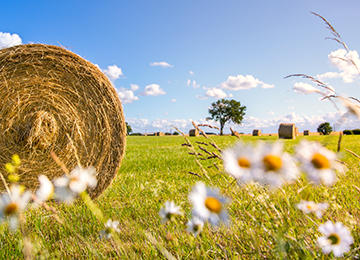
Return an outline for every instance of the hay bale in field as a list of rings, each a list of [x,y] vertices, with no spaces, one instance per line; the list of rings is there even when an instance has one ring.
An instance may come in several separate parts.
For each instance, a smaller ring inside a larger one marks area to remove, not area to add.
[[[164,136],[166,135],[162,132],[157,132],[156,131],[155,136]]]
[[[261,136],[261,130],[259,129],[254,129],[252,135],[255,136]]]
[[[199,131],[196,129],[190,129],[189,134],[189,136],[193,136],[198,137],[199,135]]]
[[[303,131],[304,137],[306,135],[310,135],[310,130],[304,130],[304,133]]]
[[[0,131],[2,135],[0,139],[0,170],[6,179],[7,175],[2,165],[11,161],[12,154],[18,154],[22,161],[19,169],[20,183],[33,190],[39,186],[38,175],[45,174],[50,180],[65,174],[49,155],[52,150],[70,171],[77,165],[75,150],[82,166],[87,167],[91,165],[96,168],[98,186],[88,191],[93,199],[99,196],[111,183],[118,171],[125,149],[126,128],[122,106],[117,94],[110,81],[96,66],[77,55],[60,47],[40,44],[29,44],[16,46],[0,50],[0,96],[2,101],[0,105]],[[5,187],[0,183],[0,189]]]
[[[295,139],[296,137],[296,135],[295,124],[283,123],[282,122],[279,126],[278,133],[280,139]]]
[[[299,136],[299,132],[298,127],[295,127],[295,137]]]

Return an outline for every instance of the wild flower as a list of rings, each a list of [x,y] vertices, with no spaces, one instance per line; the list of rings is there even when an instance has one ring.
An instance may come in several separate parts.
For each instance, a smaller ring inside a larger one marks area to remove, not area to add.
[[[299,204],[296,205],[298,209],[302,211],[306,214],[313,213],[319,218],[321,218],[323,214],[323,211],[327,209],[329,205],[326,203],[316,203],[312,201],[306,201],[302,200]]]
[[[99,233],[101,233],[100,237],[101,239],[104,235],[107,239],[111,238],[111,237],[115,232],[117,233],[121,232],[120,231],[119,227],[118,229],[119,221],[112,221],[111,219],[107,219],[109,220],[105,223],[105,230],[103,230]]]
[[[327,149],[320,144],[316,142],[310,142],[303,140],[296,148],[296,152],[295,157],[300,161],[303,171],[306,173],[309,180],[317,184],[322,183],[326,185],[331,185],[335,182],[336,176],[334,170],[336,167],[337,162],[335,161],[336,157],[335,153]]]
[[[199,218],[203,221],[209,221],[213,225],[217,226],[220,222],[220,221],[227,225],[229,223],[229,219],[227,211],[224,206],[228,202],[227,198],[221,196],[218,188],[211,188],[207,187],[203,182],[199,182],[193,189],[189,196],[189,198],[193,205],[193,215]]]
[[[187,230],[192,233],[195,237],[200,234],[203,228],[204,224],[204,222],[199,218],[195,216],[190,220],[189,220],[187,224],[188,228]]]
[[[175,205],[176,204],[172,201],[166,201],[165,206],[163,209],[162,207],[159,213],[160,217],[161,217],[162,223],[164,223],[170,220],[171,221],[173,221],[175,216],[178,215],[183,215],[183,214],[180,207]]]
[[[258,145],[257,150],[258,154],[254,155],[257,159],[257,165],[256,165],[258,172],[256,175],[257,181],[261,184],[270,186],[270,188],[275,188],[280,186],[286,181],[290,181],[294,180],[298,178],[299,174],[298,170],[291,158],[288,154],[283,152],[283,143],[278,141],[274,143],[262,143]]]
[[[318,231],[322,233],[324,236],[318,238],[317,241],[322,250],[326,255],[333,251],[334,257],[342,257],[344,253],[348,252],[353,241],[353,236],[352,238],[350,231],[340,222],[336,222],[334,225],[331,221],[327,221],[324,225],[319,226]]]
[[[237,143],[234,147],[227,149],[223,151],[222,156],[224,163],[224,167],[225,171],[237,179],[241,183],[248,183],[254,179],[254,167],[256,164],[254,160],[255,159],[254,155],[256,152],[253,147],[254,146],[249,145],[245,145],[241,143]]]
[[[55,191],[55,198],[66,202],[71,203],[79,193],[84,192],[88,187],[92,188],[97,185],[97,181],[95,177],[95,168],[91,166],[87,168],[83,168],[78,165],[70,172],[69,176],[65,175],[54,180],[54,184],[56,188]]]
[[[42,202],[44,202],[48,200],[53,198],[54,192],[54,186],[50,180],[44,175],[39,175],[38,178],[40,183],[40,187],[39,188],[36,192],[35,195],[38,200]]]
[[[12,230],[14,230],[17,228],[19,221],[18,222],[19,215],[26,207],[31,197],[31,192],[27,191],[23,192],[23,188],[19,185],[12,185],[10,189],[10,194],[12,195],[7,194],[3,194],[0,198],[0,221],[2,222],[9,218],[9,225]]]

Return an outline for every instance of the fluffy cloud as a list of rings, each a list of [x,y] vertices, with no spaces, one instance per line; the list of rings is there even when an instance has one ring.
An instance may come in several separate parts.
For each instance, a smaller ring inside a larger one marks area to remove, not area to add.
[[[200,84],[196,84],[196,81],[192,81],[192,82],[191,81],[189,78],[187,81],[187,86],[191,86],[189,85],[192,83],[192,87],[197,88],[201,87],[200,86]]]
[[[131,90],[134,91],[138,90],[139,88],[139,86],[135,84],[130,84],[131,86]]]
[[[276,114],[272,111],[268,112],[267,114],[271,115],[275,115]]]
[[[228,97],[232,97],[233,96],[232,94],[228,95],[222,90],[214,87],[215,88],[208,89],[206,92],[204,97],[199,95],[195,96],[199,99],[207,99],[209,97],[215,97],[213,98],[219,99]]]
[[[336,51],[331,52],[328,56],[330,62],[333,67],[335,67],[341,71],[340,73],[336,72],[329,72],[319,75],[316,76],[321,80],[325,78],[342,78],[344,83],[349,83],[353,82],[356,77],[358,77],[358,72],[356,68],[352,62],[354,62],[358,67],[359,69],[360,63],[359,55],[356,50],[352,51],[348,51],[344,49],[339,49]]]
[[[122,103],[122,104],[126,104],[131,103],[134,101],[139,100],[139,98],[138,97],[134,95],[133,91],[128,89],[122,88],[121,88],[117,90],[117,92]]]
[[[220,88],[232,90],[238,90],[249,89],[257,87],[259,85],[261,85],[261,88],[272,88],[276,86],[268,84],[267,84],[257,79],[256,79],[251,75],[245,75],[247,76],[239,75],[235,76],[229,76],[227,80],[228,81],[223,82],[219,85],[218,85]]]
[[[169,64],[169,63],[162,61],[164,62],[152,62],[151,61],[150,66],[159,66],[165,68],[169,67],[173,67],[174,66]]]
[[[113,66],[108,66],[108,68],[103,70],[104,74],[107,75],[110,80],[111,81],[113,82],[117,79],[121,77],[119,76],[123,76],[123,74],[121,68],[118,68],[117,65],[111,65]]]
[[[161,88],[158,84],[149,84],[151,85],[147,85],[142,93],[141,93],[138,95],[145,96],[157,96],[166,94],[166,92],[162,89]]]
[[[293,89],[296,92],[302,94],[307,94],[315,92],[321,92],[318,89],[309,84],[300,82],[298,82],[294,84]]]
[[[171,102],[176,102],[177,100],[176,99],[172,99]]]
[[[7,33],[0,32],[0,49],[22,44],[22,39],[18,36],[20,35]]]
[[[189,71],[189,72],[192,76],[194,73],[193,71]]]

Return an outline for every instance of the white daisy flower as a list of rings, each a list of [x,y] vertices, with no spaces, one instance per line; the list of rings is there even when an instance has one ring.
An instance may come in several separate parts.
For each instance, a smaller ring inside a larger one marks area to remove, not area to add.
[[[192,233],[195,237],[200,234],[203,228],[204,224],[204,222],[199,218],[195,216],[187,223],[188,228],[187,230]]]
[[[13,185],[10,190],[11,196],[8,195],[10,194],[5,194],[0,197],[0,222],[7,220],[5,219],[9,219],[10,227],[13,231],[16,229],[18,225],[18,221],[19,213],[25,209],[31,197],[31,192],[26,190],[23,194],[22,192],[22,188],[18,185]]]
[[[36,192],[35,195],[38,200],[42,202],[44,202],[48,200],[53,198],[54,192],[54,187],[51,181],[44,175],[39,175],[38,178],[40,183],[40,187],[39,188]]]
[[[324,254],[328,254],[332,251],[335,257],[342,257],[344,253],[349,251],[350,246],[353,242],[353,238],[349,230],[340,222],[333,223],[328,220],[325,224],[321,225],[318,229],[324,236],[318,238],[317,240],[319,245],[322,249]]]
[[[168,220],[172,221],[176,215],[183,215],[183,214],[180,207],[175,205],[173,201],[166,201],[165,206],[165,207],[160,210],[159,214],[162,220],[162,223],[164,223],[168,221]]]
[[[200,218],[203,222],[208,220],[213,225],[218,225],[221,220],[225,225],[229,224],[229,219],[228,214],[224,206],[228,201],[225,197],[221,197],[219,193],[219,189],[212,189],[204,185],[204,183],[200,182],[193,189],[189,196],[189,198],[193,205],[193,215]]]
[[[319,218],[321,218],[323,214],[323,211],[327,209],[329,205],[326,203],[316,203],[312,201],[306,201],[302,200],[299,204],[296,205],[298,209],[302,211],[306,214],[313,213]]]
[[[286,181],[292,181],[297,179],[299,175],[298,169],[288,154],[283,152],[283,143],[278,141],[274,143],[262,143],[257,146],[258,154],[253,156],[258,156],[256,159],[258,164],[257,167],[258,168],[257,179],[261,184],[270,186],[270,188],[275,188],[280,186]]]
[[[83,168],[78,165],[70,172],[69,176],[65,175],[54,180],[54,184],[56,187],[55,194],[55,198],[59,199],[59,200],[68,202],[72,202],[78,194],[85,191],[87,187],[93,188],[97,185],[97,181],[95,177],[96,172],[94,167],[90,166],[89,168]]]
[[[119,227],[118,229],[119,221],[112,221],[111,219],[107,219],[109,220],[105,223],[105,230],[102,230],[101,233],[100,237],[101,239],[104,235],[107,239],[111,238],[112,234],[116,233],[115,232],[119,233],[120,231]]]
[[[303,140],[296,148],[296,152],[295,156],[300,162],[302,166],[303,171],[307,174],[309,180],[317,184],[321,182],[326,185],[331,185],[335,182],[336,176],[333,168],[337,168],[336,155],[335,153],[327,149],[320,144],[316,142],[310,142]]]
[[[254,156],[254,152],[255,152],[253,147],[249,145],[245,145],[239,142],[238,144],[231,148],[227,149],[223,151],[222,156],[224,163],[224,167],[225,171],[237,179],[241,183],[246,183],[252,181],[254,177],[254,173],[253,171],[255,163],[254,161],[255,157]]]

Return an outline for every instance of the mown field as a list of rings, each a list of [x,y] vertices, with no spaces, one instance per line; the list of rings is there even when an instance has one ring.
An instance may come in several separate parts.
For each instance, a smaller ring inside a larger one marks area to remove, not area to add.
[[[181,145],[186,142],[182,136],[148,137],[129,136],[127,140],[126,154],[117,177],[111,186],[94,202],[107,217],[120,222],[119,240],[100,238],[100,233],[104,226],[80,199],[74,204],[68,205],[52,202],[48,203],[58,210],[56,214],[41,207],[35,208],[30,207],[23,215],[25,222],[24,231],[30,239],[24,241],[20,231],[10,232],[6,224],[0,226],[0,259],[23,259],[24,242],[35,259],[163,259],[173,257],[177,259],[332,259],[334,255],[324,255],[315,240],[321,235],[316,228],[328,220],[341,222],[351,230],[354,242],[349,253],[345,254],[345,259],[357,259],[360,255],[360,238],[359,234],[360,220],[359,192],[355,187],[360,187],[359,170],[359,159],[344,150],[346,148],[360,155],[360,136],[342,136],[340,159],[348,165],[348,172],[339,176],[336,184],[330,187],[311,185],[303,175],[297,182],[286,184],[280,189],[272,191],[256,185],[242,186],[237,185],[233,178],[223,172],[222,163],[219,159],[198,160],[206,171],[209,179],[204,176],[203,172],[188,148]],[[219,188],[231,201],[227,206],[231,222],[230,226],[212,227],[207,223],[200,236],[195,237],[187,231],[186,223],[191,217],[191,205],[188,198],[189,192],[199,180],[210,186]],[[292,154],[297,143],[303,139],[320,142],[332,151],[337,151],[338,136],[309,136],[285,141],[285,150]],[[329,207],[321,219],[303,213],[294,206],[302,199],[328,203]],[[173,201],[182,208],[184,215],[175,222],[162,223],[158,213],[168,199]],[[211,136],[211,141],[215,143],[223,150],[239,140],[232,136]],[[278,139],[275,137],[242,137],[243,142],[271,142]],[[199,144],[195,141],[208,142],[204,137],[187,137],[196,148]],[[209,151],[217,152],[215,148],[200,144]],[[192,175],[190,171],[203,176]],[[205,153],[197,148],[197,152]]]

